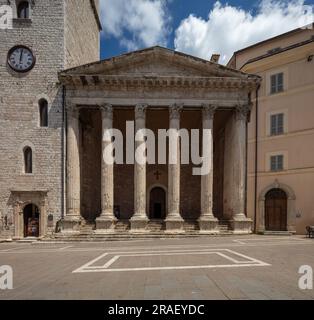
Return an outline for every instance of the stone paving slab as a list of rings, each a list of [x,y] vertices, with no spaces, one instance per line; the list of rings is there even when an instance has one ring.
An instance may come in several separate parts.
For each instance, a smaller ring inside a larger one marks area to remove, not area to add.
[[[176,239],[133,242],[62,244],[53,245],[4,243],[0,245],[0,265],[12,265],[14,276],[14,290],[0,290],[0,299],[143,299],[156,300],[179,299],[256,299],[260,300],[273,299],[314,299],[314,290],[302,290],[297,286],[301,275],[297,273],[301,265],[314,266],[314,240],[301,237],[254,236],[192,239]],[[156,269],[148,270],[113,272],[94,272],[72,273],[107,252],[111,258],[120,253],[121,257],[112,264],[112,268],[129,268],[150,267]],[[198,268],[198,266],[209,264],[236,264],[231,259],[238,259],[238,265],[245,261],[244,256],[266,264],[229,268]],[[212,252],[224,252],[224,249],[230,255],[227,263],[224,257],[205,253]],[[194,269],[176,269],[183,265],[194,266]],[[161,268],[166,266],[175,268],[167,270]]]

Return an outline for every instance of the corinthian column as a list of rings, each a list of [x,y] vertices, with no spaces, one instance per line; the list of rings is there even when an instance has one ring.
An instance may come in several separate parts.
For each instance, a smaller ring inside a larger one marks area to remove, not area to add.
[[[248,115],[250,111],[250,105],[237,105],[234,116],[234,140],[233,138],[234,144],[232,147],[232,159],[235,167],[233,171],[234,179],[234,186],[233,188],[234,192],[232,197],[233,199],[234,207],[232,221],[231,220],[232,229],[237,233],[246,233],[251,231],[251,227],[252,221],[246,217],[246,167],[247,137],[247,127]]]
[[[169,113],[170,118],[169,125],[170,138],[169,147],[169,153],[168,176],[168,215],[166,219],[166,230],[178,230],[182,229],[183,224],[183,220],[180,214],[180,165],[181,161],[180,142],[179,138],[180,122],[180,113],[183,107],[177,104],[170,106]]]
[[[101,173],[102,171],[101,180],[101,203],[102,209],[101,216],[96,219],[96,225],[97,229],[106,229],[108,230],[113,229],[117,218],[114,215],[114,164],[111,159],[107,159],[105,153],[106,148],[110,148],[111,143],[111,135],[110,131],[113,126],[113,110],[111,105],[105,105],[101,107],[102,117],[102,160]]]
[[[140,230],[144,230],[147,224],[148,220],[146,212],[146,158],[144,154],[139,154],[135,156],[134,173],[134,214],[131,220],[131,229]],[[146,128],[146,113],[147,105],[137,105],[135,108],[135,130],[137,138],[135,142],[135,148],[137,151],[140,146],[145,146],[146,142],[145,135],[139,134],[139,130]]]
[[[204,105],[202,112],[202,118],[203,130],[209,135],[209,141],[206,141],[208,146],[208,153],[206,156],[203,149],[203,156],[209,157],[208,166],[205,174],[201,176],[201,214],[199,220],[199,225],[201,232],[207,232],[214,233],[218,232],[218,219],[215,218],[213,214],[213,142],[213,125],[214,115],[217,107],[210,105]],[[204,140],[205,133],[204,131],[203,136]],[[206,164],[204,162],[203,166]]]
[[[64,231],[75,231],[79,227],[81,219],[80,210],[80,166],[79,143],[79,110],[76,105],[71,105],[67,107],[67,183],[66,187],[67,193],[67,200],[66,198],[67,207],[66,216],[63,222],[63,227]]]

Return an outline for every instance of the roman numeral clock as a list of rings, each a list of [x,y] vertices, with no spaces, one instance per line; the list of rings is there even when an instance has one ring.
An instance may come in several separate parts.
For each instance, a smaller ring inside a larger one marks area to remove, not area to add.
[[[7,61],[9,66],[13,71],[21,73],[25,73],[29,71],[34,67],[36,60],[35,56],[30,48],[29,48],[25,46],[19,45],[14,47],[9,50],[8,55]]]

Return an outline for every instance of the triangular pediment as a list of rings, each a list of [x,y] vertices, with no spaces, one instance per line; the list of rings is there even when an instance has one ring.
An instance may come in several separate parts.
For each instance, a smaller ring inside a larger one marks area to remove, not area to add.
[[[248,74],[205,60],[182,53],[157,46],[155,47],[129,53],[119,56],[97,62],[92,63],[63,71],[61,75],[65,76],[70,75],[85,75],[124,76],[159,77],[165,76],[204,77],[220,77],[247,78]]]

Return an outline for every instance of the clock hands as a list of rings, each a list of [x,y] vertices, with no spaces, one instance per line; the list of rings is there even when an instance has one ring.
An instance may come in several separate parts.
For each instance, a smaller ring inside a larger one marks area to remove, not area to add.
[[[20,52],[20,61],[19,61],[21,65],[22,61],[23,53],[23,49],[21,49]]]

